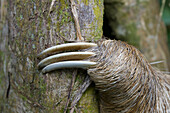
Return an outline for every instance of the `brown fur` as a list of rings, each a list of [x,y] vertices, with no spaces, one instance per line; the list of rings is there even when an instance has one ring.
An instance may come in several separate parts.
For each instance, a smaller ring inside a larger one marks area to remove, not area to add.
[[[170,89],[169,76],[166,77],[163,73],[155,69],[149,64],[145,58],[136,48],[125,43],[120,41],[112,40],[107,40],[98,44],[98,47],[87,50],[96,53],[96,56],[90,58],[89,60],[92,61],[97,62],[97,66],[88,69],[88,73],[93,81],[95,82],[96,88],[99,92],[100,100],[100,111],[103,113],[118,113],[116,112],[123,113],[170,113]]]

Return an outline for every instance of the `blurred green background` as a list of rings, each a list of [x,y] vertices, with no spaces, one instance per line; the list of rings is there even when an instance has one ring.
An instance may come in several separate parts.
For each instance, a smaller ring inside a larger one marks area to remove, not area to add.
[[[165,0],[165,6],[163,12],[162,18],[167,28],[168,38],[168,46],[170,51],[170,0]],[[161,7],[162,5],[163,0],[159,0]]]

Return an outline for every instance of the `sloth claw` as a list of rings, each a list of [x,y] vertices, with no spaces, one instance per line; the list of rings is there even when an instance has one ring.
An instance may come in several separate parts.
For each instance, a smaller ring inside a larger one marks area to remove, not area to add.
[[[54,55],[48,56],[50,57],[45,58],[39,62],[38,67],[39,69],[43,67],[42,72],[45,73],[56,70],[56,69],[71,68],[81,68],[85,69],[91,66],[97,65],[96,64],[95,62],[87,61],[83,61],[83,60],[95,55],[95,53],[91,52],[65,52],[67,53],[62,53]],[[73,50],[77,50],[86,49],[92,47],[96,47],[97,45],[98,44],[82,42],[80,43],[70,43],[54,46],[47,49],[41,52],[38,56],[39,57],[46,56],[44,55],[55,54],[53,53],[68,51]]]
[[[64,61],[62,62],[53,63],[43,68],[42,72],[45,73],[53,71],[58,69],[71,68],[79,68],[86,69],[90,66],[93,66],[97,64],[95,62],[85,61]]]
[[[81,42],[77,43],[71,43],[63,44],[55,46],[53,46],[49,48],[46,49],[39,54],[38,53],[38,57],[41,57],[52,53],[65,52],[63,51],[77,50],[86,49],[92,47],[97,47],[97,44],[84,42]]]

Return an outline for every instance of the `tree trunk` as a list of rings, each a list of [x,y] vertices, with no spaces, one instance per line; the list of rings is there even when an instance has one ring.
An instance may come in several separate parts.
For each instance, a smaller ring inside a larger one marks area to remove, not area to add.
[[[10,84],[9,86],[3,88],[7,96],[6,99],[4,99],[2,108],[3,112],[54,112],[58,113],[63,111],[65,107],[68,95],[68,92],[73,74],[76,74],[77,76],[73,89],[71,93],[71,100],[74,99],[75,95],[79,89],[79,87],[83,82],[86,75],[84,70],[78,70],[73,69],[69,70],[60,70],[47,74],[43,74],[37,69],[37,65],[39,61],[36,55],[46,48],[72,40],[72,41],[76,41],[76,35],[75,22],[71,10],[71,5],[69,0],[9,0],[8,3],[9,4],[8,17],[9,22],[8,23],[9,30],[8,31],[8,43],[9,53],[7,65],[9,69],[5,72],[8,72],[8,78],[6,84]],[[103,0],[99,0],[95,1],[91,0],[73,0],[75,1],[78,14],[81,34],[85,41],[96,41],[102,37],[103,11]],[[98,112],[98,108],[95,93],[94,86],[90,86],[87,90],[76,107],[78,112],[91,112],[93,113]],[[9,96],[6,92],[8,88]]]
[[[71,10],[70,0],[8,0],[8,15],[6,8],[7,4],[5,0],[1,0],[0,9],[1,9],[0,16],[0,84],[0,111],[5,112],[63,112],[67,100],[68,92],[73,74],[76,74],[76,70],[60,70],[44,75],[36,68],[39,61],[36,55],[46,48],[62,43],[64,43],[70,40],[77,40],[75,25]],[[108,22],[112,29],[113,33],[118,39],[125,40],[139,48],[151,62],[159,60],[165,60],[164,64],[159,64],[157,67],[166,71],[168,70],[169,54],[166,45],[166,31],[164,25],[160,23],[159,12],[159,7],[156,0],[147,0],[143,1],[129,0],[105,0],[105,10],[110,9],[105,12],[106,16],[112,20]],[[77,9],[82,37],[87,41],[96,41],[102,37],[103,11],[103,0],[75,0]],[[98,107],[95,95],[94,86],[91,86],[85,93],[76,107],[78,112],[85,112],[98,113]],[[71,100],[74,98],[85,78],[86,72],[82,70],[78,70],[77,76],[73,90],[71,93]],[[5,17],[5,13],[7,15],[8,23]]]
[[[170,56],[167,45],[167,37],[165,25],[162,23],[160,15],[160,10],[158,2],[158,0],[105,0],[105,15],[108,20],[109,27],[111,28],[111,34],[117,38],[118,39],[126,41],[130,44],[135,45],[138,49],[142,50],[141,51],[150,62],[161,61],[163,61],[163,63],[159,63],[152,66],[155,66],[163,71],[167,71],[167,73],[170,69]]]
[[[8,85],[6,81],[8,76],[7,75],[6,67],[7,63],[7,48],[6,50],[7,44],[7,35],[8,35],[7,33],[8,29],[6,17],[7,11],[7,2],[5,0],[1,0],[0,5],[0,111],[4,110],[3,109],[3,107],[5,104],[4,105],[6,93]]]

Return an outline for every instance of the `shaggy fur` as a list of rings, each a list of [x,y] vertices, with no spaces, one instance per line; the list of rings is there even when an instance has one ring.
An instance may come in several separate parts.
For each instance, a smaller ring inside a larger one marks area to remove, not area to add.
[[[170,113],[170,81],[169,76],[167,76],[155,69],[149,64],[145,58],[136,48],[125,43],[120,41],[112,40],[108,40],[98,43],[98,47],[93,48],[88,50],[97,54],[87,60],[97,62],[97,66],[88,68],[88,73],[93,81],[95,82],[96,89],[99,90],[100,108],[101,113],[158,113]]]

